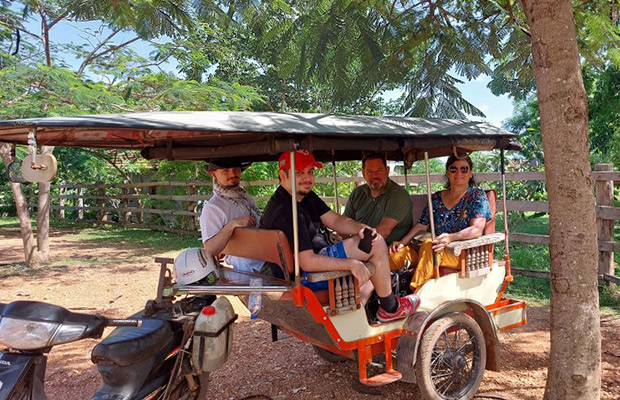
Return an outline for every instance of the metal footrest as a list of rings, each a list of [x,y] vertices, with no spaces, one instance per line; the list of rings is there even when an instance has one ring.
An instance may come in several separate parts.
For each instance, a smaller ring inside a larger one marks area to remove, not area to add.
[[[373,376],[374,377],[364,379],[360,381],[363,384],[369,386],[382,386],[399,380],[402,378],[402,374],[395,370],[389,370],[387,372]]]

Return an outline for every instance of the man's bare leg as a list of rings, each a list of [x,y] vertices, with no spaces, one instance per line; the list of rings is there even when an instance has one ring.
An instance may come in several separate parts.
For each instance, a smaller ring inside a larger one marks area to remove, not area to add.
[[[348,258],[353,258],[362,261],[369,261],[373,263],[375,267],[375,273],[370,277],[370,281],[363,285],[362,299],[366,302],[370,293],[368,287],[372,284],[377,292],[380,306],[376,318],[381,322],[388,322],[406,317],[413,314],[417,309],[419,305],[419,299],[415,294],[399,298],[392,293],[391,284],[391,280],[387,247],[383,238],[379,237],[372,249],[370,254],[366,254],[357,248],[360,238],[356,237],[345,240],[343,244]]]
[[[369,281],[360,287],[360,299],[361,303],[365,306],[370,298],[374,289],[374,287],[371,281]]]
[[[375,267],[375,271],[370,279],[379,297],[386,297],[392,293],[388,254],[388,250],[384,240],[381,236],[378,236],[376,243],[372,248],[369,254],[363,252],[357,247],[360,240],[359,235],[345,240],[344,239],[343,243],[347,257],[363,261],[370,261]],[[368,297],[371,296],[369,292]]]

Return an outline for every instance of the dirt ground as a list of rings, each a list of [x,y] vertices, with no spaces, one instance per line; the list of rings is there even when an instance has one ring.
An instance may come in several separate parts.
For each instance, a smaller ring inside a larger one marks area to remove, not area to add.
[[[76,311],[102,313],[110,317],[124,317],[141,308],[147,300],[155,296],[157,267],[153,260],[155,256],[174,257],[175,253],[161,253],[129,243],[83,243],[72,238],[68,230],[55,230],[51,236],[52,259],[57,260],[44,270],[1,279],[0,302],[16,300],[40,300],[64,306]],[[319,358],[308,344],[292,338],[271,343],[269,323],[250,320],[248,311],[236,300],[232,300],[239,318],[235,325],[233,350],[228,362],[219,370],[211,375],[210,398],[235,400],[256,395],[264,395],[275,400],[294,399],[417,399],[419,395],[415,385],[398,382],[379,389],[374,394],[361,394],[356,389],[357,365],[353,362],[331,364]],[[528,325],[499,335],[502,346],[502,372],[486,372],[479,392],[496,394],[508,399],[542,399],[544,390],[549,350],[549,309],[544,307],[528,307]],[[50,400],[88,399],[100,384],[99,373],[90,360],[90,351],[97,341],[86,340],[54,348],[49,357],[46,381],[46,389]],[[602,399],[620,400],[620,318],[606,317],[602,321],[603,349]],[[23,260],[21,242],[16,229],[0,229],[0,270]]]

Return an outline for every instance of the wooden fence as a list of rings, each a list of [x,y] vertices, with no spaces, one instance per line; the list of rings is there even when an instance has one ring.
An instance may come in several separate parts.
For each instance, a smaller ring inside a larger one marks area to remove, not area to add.
[[[200,203],[210,198],[212,182],[190,181],[180,182],[153,182],[139,183],[78,185],[74,184],[52,185],[52,218],[78,220],[86,220],[132,227],[199,236]],[[620,252],[620,243],[614,242],[614,221],[620,219],[620,207],[614,207],[614,185],[620,185],[620,171],[613,171],[612,164],[597,164],[592,173],[592,178],[595,182],[597,204],[596,208],[599,252],[599,275],[608,281],[620,284],[620,278],[614,276],[614,252]],[[548,213],[549,209],[547,201],[527,201],[507,200],[507,211]],[[251,193],[262,187],[262,194],[254,195],[257,201],[264,204],[278,184],[277,180],[241,182]],[[549,245],[549,236],[520,233],[510,233],[510,241],[519,243]],[[545,172],[513,172],[505,175],[510,188],[510,181],[545,181]],[[391,176],[397,182],[403,184],[407,181],[411,186],[425,188],[426,175]],[[501,181],[500,173],[476,173],[476,182],[493,185]],[[9,188],[0,188],[0,209],[10,207],[12,197]],[[36,185],[23,185],[31,207],[36,207]],[[329,204],[338,204],[341,210],[346,201],[346,197],[320,196]],[[348,183],[352,187],[363,182],[362,177],[338,177],[338,183]],[[547,272],[514,269],[528,276],[549,277]],[[443,181],[443,174],[431,174],[431,182]],[[332,184],[333,178],[317,178],[317,183]],[[498,212],[502,211],[498,203]]]

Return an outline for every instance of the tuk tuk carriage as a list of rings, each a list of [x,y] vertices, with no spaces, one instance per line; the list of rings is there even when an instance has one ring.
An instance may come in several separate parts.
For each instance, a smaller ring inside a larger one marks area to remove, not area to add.
[[[257,317],[272,324],[272,339],[277,340],[279,330],[312,344],[320,356],[329,361],[356,360],[359,368],[359,381],[364,385],[379,386],[400,380],[417,384],[426,399],[470,399],[475,395],[485,370],[499,370],[500,346],[497,333],[526,324],[525,302],[505,297],[505,291],[511,280],[507,222],[504,217],[504,233],[495,233],[496,192],[488,191],[493,219],[487,223],[481,238],[451,243],[447,250],[459,258],[460,270],[447,273],[435,265],[433,278],[415,291],[422,301],[417,312],[407,318],[386,323],[370,323],[360,299],[359,283],[346,271],[301,274],[298,256],[298,242],[290,243],[282,231],[238,227],[222,253],[271,262],[282,269],[284,280],[223,267],[221,277],[213,286],[179,285],[171,278],[172,259],[156,258],[161,265],[157,298],[149,306],[154,307],[182,295],[235,295],[247,304],[249,294],[262,292],[262,306]],[[282,152],[289,152],[294,166],[295,150],[308,149],[321,161],[361,160],[366,151],[381,152],[389,160],[402,161],[407,171],[416,160],[425,160],[427,195],[413,195],[414,223],[425,204],[432,210],[428,159],[453,154],[460,158],[474,151],[499,150],[501,158],[502,206],[506,216],[504,151],[518,149],[514,134],[481,122],[413,118],[234,112],[164,112],[32,119],[0,122],[0,141],[31,146],[31,154],[21,167],[24,175],[35,181],[49,180],[56,160],[37,156],[37,146],[73,146],[140,150],[144,158],[166,160],[215,160],[223,158],[245,162],[275,161]],[[369,377],[367,367],[374,355],[382,358],[385,371]],[[505,242],[505,260],[494,258],[493,244]],[[312,291],[305,282],[327,282],[327,289]],[[297,236],[297,204],[293,199],[293,228]],[[261,286],[250,286],[251,278],[261,278]],[[295,183],[294,167],[291,180]],[[432,218],[431,233],[434,237]]]

